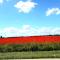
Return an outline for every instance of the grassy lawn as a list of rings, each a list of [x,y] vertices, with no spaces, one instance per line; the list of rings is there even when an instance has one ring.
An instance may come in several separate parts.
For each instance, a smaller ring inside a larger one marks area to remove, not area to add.
[[[31,59],[38,58],[60,58],[60,51],[39,51],[33,52],[29,51],[31,52],[10,52],[4,53],[0,53],[0,59],[27,59],[25,58],[30,59],[33,58]]]

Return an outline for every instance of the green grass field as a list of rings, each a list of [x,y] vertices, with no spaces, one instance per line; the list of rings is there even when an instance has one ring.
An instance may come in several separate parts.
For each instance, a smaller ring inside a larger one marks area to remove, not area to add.
[[[29,51],[31,52],[12,52],[0,53],[0,59],[33,59],[38,58],[36,59],[41,58],[60,58],[60,51],[39,51],[33,52]]]

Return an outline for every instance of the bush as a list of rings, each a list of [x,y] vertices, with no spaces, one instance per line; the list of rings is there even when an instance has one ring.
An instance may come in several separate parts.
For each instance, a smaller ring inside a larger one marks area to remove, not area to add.
[[[28,51],[49,51],[56,50],[60,50],[60,43],[28,43],[24,44],[12,44],[0,45],[0,52],[15,52]]]

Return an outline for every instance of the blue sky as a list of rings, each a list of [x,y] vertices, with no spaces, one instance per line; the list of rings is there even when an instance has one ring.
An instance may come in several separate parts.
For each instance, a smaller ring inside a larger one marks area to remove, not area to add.
[[[53,31],[53,35],[56,31],[56,33],[60,33],[60,0],[0,0],[0,35],[6,36],[10,35],[8,36],[13,36],[28,35],[36,35],[47,34],[51,34]]]

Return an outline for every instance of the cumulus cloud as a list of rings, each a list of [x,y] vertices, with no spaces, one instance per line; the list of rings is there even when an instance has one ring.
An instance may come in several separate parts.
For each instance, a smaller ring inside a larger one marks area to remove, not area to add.
[[[34,8],[36,7],[37,3],[33,2],[31,1],[33,0],[26,0],[28,1],[23,2],[25,1],[20,1],[15,4],[15,5],[13,6],[17,8],[19,12],[28,13]]]
[[[0,29],[0,35],[4,37],[13,37],[17,36],[15,37],[20,36],[29,36],[42,35],[47,35],[51,34],[52,35],[56,34],[60,34],[60,28],[53,28],[47,27],[35,28],[31,27],[33,26],[28,25],[24,25],[20,28],[10,27],[8,28]]]
[[[49,16],[53,14],[59,15],[60,13],[60,9],[58,8],[50,8],[52,9],[48,8],[48,10],[46,12],[46,16]]]

